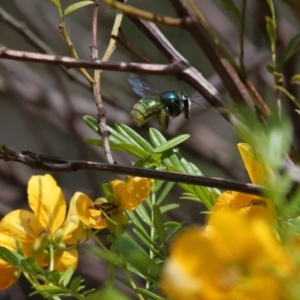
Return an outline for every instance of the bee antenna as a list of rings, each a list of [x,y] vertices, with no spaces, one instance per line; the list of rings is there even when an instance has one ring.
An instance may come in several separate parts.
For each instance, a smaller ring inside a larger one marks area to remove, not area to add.
[[[192,100],[190,100],[192,103],[197,104],[197,105],[202,107],[204,110],[205,108],[203,105],[196,102]],[[197,97],[197,96],[196,95],[196,97]],[[199,97],[199,96],[198,95],[198,97]],[[192,97],[191,96],[191,98],[192,98]]]

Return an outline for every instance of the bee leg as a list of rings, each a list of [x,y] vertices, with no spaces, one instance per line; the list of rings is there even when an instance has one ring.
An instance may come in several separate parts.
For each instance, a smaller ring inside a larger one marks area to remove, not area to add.
[[[169,124],[169,111],[168,107],[164,107],[166,108],[162,108],[157,116],[158,121],[162,126],[165,129],[167,129]]]

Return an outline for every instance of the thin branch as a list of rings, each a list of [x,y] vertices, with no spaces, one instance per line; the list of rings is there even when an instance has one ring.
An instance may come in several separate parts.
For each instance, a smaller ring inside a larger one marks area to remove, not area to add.
[[[187,22],[189,21],[184,19],[179,18],[175,18],[161,15],[152,13],[132,6],[125,4],[115,0],[101,0],[103,3],[111,7],[123,12],[124,14],[132,16],[141,18],[147,20],[171,26],[180,27]]]
[[[59,30],[64,39],[68,46],[72,55],[75,59],[79,59],[79,57],[75,48],[66,30],[64,23],[60,24],[62,25],[58,25]],[[93,79],[87,71],[83,68],[79,68],[79,70],[88,81],[91,84],[93,84],[94,80]]]
[[[95,170],[119,174],[144,177],[174,182],[179,182],[189,184],[197,185],[241,192],[256,195],[264,195],[273,191],[267,188],[260,186],[247,183],[243,183],[231,180],[225,180],[221,178],[199,176],[173,172],[162,171],[150,169],[137,168],[119,164],[106,164],[97,162],[65,159],[43,155],[26,151],[19,153],[2,146],[0,149],[0,159],[6,161],[14,161],[25,165],[33,169],[54,172],[75,172],[81,170]]]
[[[109,62],[93,61],[81,59],[75,59],[71,57],[60,56],[21,51],[9,49],[5,47],[0,47],[0,58],[15,60],[28,61],[47,64],[56,65],[61,65],[70,68],[79,68],[81,67],[93,69],[108,70],[112,71],[129,72],[136,73],[134,72],[143,73],[154,74],[175,75],[181,71],[181,66],[176,63],[168,65],[158,64],[131,63],[119,62]]]
[[[109,144],[109,137],[110,133],[107,129],[106,124],[106,112],[102,100],[101,96],[100,77],[101,71],[97,69],[94,69],[94,78],[93,87],[94,101],[95,101],[98,113],[99,123],[98,125],[103,137],[103,146],[102,146],[106,160],[109,163],[113,164],[114,160],[112,156]],[[95,0],[94,7],[93,17],[92,28],[93,43],[91,47],[92,55],[93,60],[97,61],[98,59],[97,35],[97,31],[99,3],[98,0]]]

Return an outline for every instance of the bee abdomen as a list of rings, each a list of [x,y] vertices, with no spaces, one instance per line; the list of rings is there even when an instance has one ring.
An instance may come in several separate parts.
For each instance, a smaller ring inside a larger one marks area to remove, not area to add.
[[[163,107],[165,105],[160,101],[159,97],[153,97],[147,97],[140,100],[136,103],[131,112],[131,114],[133,117],[134,122],[137,126],[141,126],[148,120],[155,115],[157,115]]]

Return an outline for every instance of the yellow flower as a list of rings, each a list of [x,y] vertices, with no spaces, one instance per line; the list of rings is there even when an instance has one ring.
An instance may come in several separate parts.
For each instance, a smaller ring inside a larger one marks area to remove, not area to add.
[[[81,222],[88,227],[98,229],[104,228],[108,226],[107,217],[108,217],[120,225],[127,224],[127,218],[123,211],[128,210],[135,210],[141,201],[148,197],[153,185],[153,180],[145,178],[127,176],[127,181],[115,180],[109,183],[114,195],[109,196],[107,199],[103,198],[99,198],[94,202],[84,194],[80,193],[76,194],[77,199],[76,203],[77,213]]]
[[[262,215],[270,220],[274,219],[275,210],[274,201],[263,197],[232,191],[226,191],[220,195],[215,204],[213,209],[213,213],[208,223],[212,223],[216,213],[222,210],[227,209],[251,216]],[[238,147],[248,173],[253,184],[268,186],[274,184],[275,179],[272,171],[268,164],[257,154],[249,144],[239,142]]]
[[[127,180],[126,182],[119,180],[115,180],[110,183],[117,200],[116,204],[119,210],[135,210],[142,201],[149,196],[149,194],[152,189],[153,185],[153,181],[152,179],[137,177],[127,176]]]
[[[164,291],[175,300],[216,300],[247,299],[263,300],[267,299],[278,300],[284,299],[286,279],[291,275],[291,264],[287,254],[277,240],[268,223],[262,217],[249,218],[244,215],[238,214],[228,210],[224,210],[218,214],[213,225],[209,225],[206,229],[197,227],[189,229],[177,237],[171,248],[169,257],[164,267],[161,281]]]
[[[54,269],[58,271],[63,271],[70,267],[76,268],[78,259],[78,255],[77,250],[63,251],[64,244],[71,244],[77,242],[72,236],[72,232],[76,229],[77,225],[71,221],[72,215],[75,214],[75,198],[71,199],[69,212],[66,218],[66,203],[62,192],[50,174],[43,176],[32,176],[28,184],[28,195],[29,205],[33,212],[22,209],[15,210],[7,214],[0,222],[0,232],[7,236],[13,237],[23,244],[23,251],[26,256],[33,256],[37,261],[40,266],[45,266],[49,265],[49,251],[54,251]],[[3,271],[0,268],[0,273]]]

